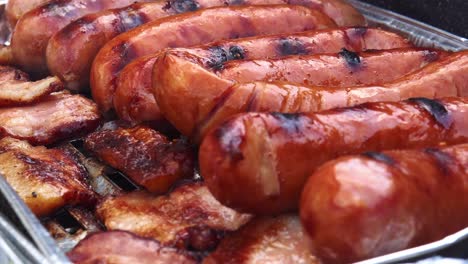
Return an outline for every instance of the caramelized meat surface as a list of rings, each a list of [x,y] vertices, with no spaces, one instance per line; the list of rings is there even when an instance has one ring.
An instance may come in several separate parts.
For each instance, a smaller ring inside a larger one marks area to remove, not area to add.
[[[39,102],[27,106],[0,108],[0,127],[1,135],[6,136],[10,136],[15,138],[28,140],[31,144],[50,144],[68,138],[77,136],[93,130],[99,125],[100,116],[97,107],[92,101],[79,95],[73,95],[66,93],[56,93],[48,96]]]
[[[142,238],[130,233],[122,231],[114,231],[110,232],[104,232],[92,234],[82,241],[71,251],[67,254],[71,261],[75,263],[86,264],[106,263],[119,264],[137,263],[144,264],[164,264],[168,263],[187,264],[197,263],[194,258],[185,252],[173,248],[163,247],[156,241],[150,239]]]
[[[21,81],[16,80],[0,81],[0,107],[13,106],[24,105],[36,102],[51,94],[51,93],[63,90],[63,85],[61,81],[56,77],[49,77],[35,82]]]
[[[29,81],[29,76],[25,73],[12,67],[0,65],[0,107],[28,104],[34,102],[38,101],[53,92],[55,92],[63,89],[63,83],[56,77],[50,77],[34,82]],[[2,47],[0,50],[0,63],[8,63],[9,51],[10,47]]]
[[[310,246],[305,233],[304,233],[298,216],[292,215],[283,215],[278,217],[258,218],[253,220],[239,230],[226,236],[215,251],[206,258],[203,263],[208,264],[224,263],[225,264],[271,263],[286,264],[317,264],[321,262],[310,252]]]
[[[66,205],[74,205],[78,204],[89,205],[95,202],[95,194],[91,189],[86,180],[87,174],[86,170],[71,157],[61,150],[57,149],[48,149],[42,146],[33,147],[25,141],[15,139],[7,137],[0,140],[0,172],[6,179],[11,186],[17,191],[19,195],[37,216],[45,216]]]
[[[163,193],[168,191],[171,186],[179,179],[193,176],[194,170],[194,159],[193,154],[189,146],[184,141],[170,141],[162,134],[146,126],[138,126],[133,128],[113,127],[93,133],[86,138],[85,145],[89,150],[93,152],[103,161],[113,167],[121,171],[131,178],[136,183],[144,187],[151,192]]]
[[[130,231],[139,235],[156,239],[165,245],[181,248],[190,248],[200,250],[208,250],[216,246],[224,231],[232,231],[236,230],[250,220],[251,216],[246,214],[241,214],[229,208],[223,206],[216,200],[202,183],[191,183],[179,187],[167,195],[156,197],[144,192],[135,192],[116,197],[108,198],[97,207],[97,215],[109,230],[123,230]]]

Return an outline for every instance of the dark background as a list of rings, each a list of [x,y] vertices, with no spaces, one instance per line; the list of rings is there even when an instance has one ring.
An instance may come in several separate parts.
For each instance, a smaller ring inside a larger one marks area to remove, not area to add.
[[[445,30],[457,35],[468,38],[468,0],[361,0],[361,1],[376,5],[388,9],[426,23]]]

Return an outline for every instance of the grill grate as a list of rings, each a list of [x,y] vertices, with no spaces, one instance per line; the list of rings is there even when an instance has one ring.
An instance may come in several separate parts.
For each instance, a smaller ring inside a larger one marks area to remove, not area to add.
[[[84,148],[84,139],[75,139],[57,147],[72,155],[75,160],[84,166],[88,173],[89,178],[89,182],[92,188],[101,198],[110,195],[117,195],[122,193],[142,189],[123,173],[108,166],[103,164]],[[42,219],[42,223],[51,234],[56,241],[59,248],[66,252],[70,250],[80,241],[90,233],[105,230],[104,225],[95,217],[93,209],[80,207],[67,207],[47,218]]]

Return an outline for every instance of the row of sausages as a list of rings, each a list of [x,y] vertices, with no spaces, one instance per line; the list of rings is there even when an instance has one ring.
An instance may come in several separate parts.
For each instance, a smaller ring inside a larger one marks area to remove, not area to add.
[[[58,76],[70,90],[85,91],[90,87],[93,98],[104,114],[115,111],[120,118],[135,122],[167,122],[199,146],[200,172],[209,190],[222,204],[239,211],[259,215],[276,215],[299,210],[303,227],[312,240],[311,250],[325,263],[345,263],[377,256],[435,240],[465,227],[468,222],[467,152],[468,130],[468,51],[454,53],[426,48],[415,48],[401,36],[384,30],[363,27],[365,20],[353,7],[339,0],[267,1],[260,0],[226,1],[208,0],[147,1],[130,5],[132,1],[87,1],[68,0],[50,2],[28,12],[19,19],[13,33],[11,47],[15,63],[36,76],[43,76],[48,72]],[[44,31],[33,30],[36,24],[51,25]],[[170,182],[162,179],[165,190]],[[160,192],[159,185],[150,187]]]

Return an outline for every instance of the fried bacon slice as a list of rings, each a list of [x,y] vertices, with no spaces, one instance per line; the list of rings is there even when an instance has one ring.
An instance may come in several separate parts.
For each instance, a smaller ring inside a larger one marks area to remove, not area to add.
[[[19,70],[12,67],[0,65],[0,107],[22,105],[29,104],[38,101],[52,93],[62,90],[64,87],[62,82],[56,77],[49,77],[35,82],[31,82],[27,74]],[[7,63],[9,55],[9,47],[0,47],[0,62]]]
[[[42,146],[33,147],[27,142],[12,138],[7,137],[0,140],[0,173],[5,177],[7,181],[36,215],[40,217],[49,215],[58,209],[66,205],[75,205],[79,204],[87,206],[94,204],[96,200],[96,196],[87,182],[87,173],[84,167],[79,164],[71,157],[63,151],[58,149],[48,149]]]
[[[217,249],[206,258],[203,263],[208,264],[222,263],[227,264],[271,263],[298,264],[317,264],[321,263],[310,251],[310,244],[303,230],[298,215],[283,215],[276,217],[271,217],[257,218],[253,220],[236,232],[229,234],[222,240]]]
[[[181,140],[170,141],[162,134],[146,126],[138,126],[131,128],[117,127],[113,124],[106,129],[92,133],[86,138],[85,143],[86,148],[96,154],[99,159],[124,173],[136,183],[144,187],[151,192],[160,193],[165,193],[178,180],[184,178],[188,178],[194,174],[194,156],[192,151],[187,143]]]
[[[156,196],[143,192],[135,192],[116,197],[110,197],[97,206],[97,215],[109,230],[126,230],[142,236],[156,239],[164,245],[201,250],[213,249],[217,244],[225,231],[234,231],[249,221],[252,216],[245,214],[241,214],[229,208],[222,206],[210,193],[203,183],[197,182],[180,186],[167,195]]]
[[[54,92],[60,91],[64,89],[63,83],[56,77],[49,77],[35,82],[12,80],[0,82],[0,107],[11,106],[24,105],[36,102],[49,95]]]
[[[146,264],[165,264],[169,263],[188,264],[197,263],[194,257],[190,256],[187,252],[173,248],[161,246],[161,244],[154,240],[140,237],[125,231],[113,231],[109,232],[101,232],[92,234],[83,240],[71,251],[66,254],[73,263],[88,264],[102,263],[123,264],[133,263]]]
[[[26,106],[0,108],[0,136],[10,136],[15,138],[27,140],[33,144],[50,144],[64,139],[78,136],[93,130],[98,126],[100,119],[100,115],[96,105],[94,102],[79,95],[72,95],[65,92],[51,94],[39,102]]]

